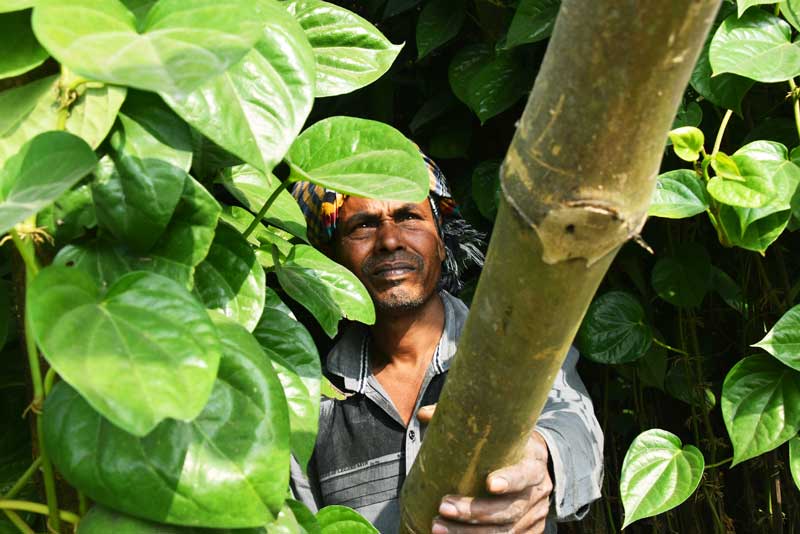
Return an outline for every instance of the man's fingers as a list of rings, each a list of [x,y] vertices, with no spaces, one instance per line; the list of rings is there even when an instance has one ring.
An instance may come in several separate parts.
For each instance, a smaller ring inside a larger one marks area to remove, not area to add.
[[[487,478],[487,488],[489,492],[500,495],[518,492],[522,491],[529,487],[549,484],[549,475],[546,462],[539,460],[530,460],[526,459],[519,463],[496,470],[489,474]],[[551,484],[547,490],[549,492],[552,488]]]
[[[421,423],[426,424],[430,422],[434,414],[436,408],[436,404],[431,405],[423,406],[417,411],[417,417]]]
[[[479,499],[457,498],[456,502],[451,503],[457,511],[453,511],[445,506],[440,507],[440,515],[435,518],[432,527],[432,534],[484,534],[507,533],[543,534],[549,509],[549,500],[546,496],[530,504],[526,502],[521,505],[517,500],[507,499],[500,505],[504,510],[495,509],[492,505],[482,509],[480,507],[490,501],[498,503],[505,497],[497,497],[489,499]],[[447,497],[443,501],[443,505],[452,497]],[[465,507],[468,511],[462,512]]]
[[[498,525],[515,523],[521,518],[533,507],[537,506],[540,501],[545,501],[549,507],[549,497],[534,489],[518,493],[488,498],[474,498],[448,495],[443,498],[439,508],[439,513],[442,518],[464,523],[474,523]]]

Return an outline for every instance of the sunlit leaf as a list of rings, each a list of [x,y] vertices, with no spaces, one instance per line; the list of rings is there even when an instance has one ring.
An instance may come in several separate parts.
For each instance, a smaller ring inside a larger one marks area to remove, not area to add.
[[[704,136],[701,130],[692,126],[683,126],[669,132],[668,136],[672,142],[673,148],[677,156],[686,161],[693,162],[698,159],[703,148],[704,140]]]
[[[145,520],[99,505],[94,505],[86,515],[82,517],[78,527],[77,534],[204,534],[267,534],[267,530],[263,527],[243,529],[211,529],[171,525]]]
[[[331,505],[323,508],[318,512],[316,517],[321,529],[321,534],[379,534],[379,531],[373,526],[362,516],[354,510],[345,506]]]
[[[694,216],[705,211],[709,205],[709,200],[704,185],[699,177],[695,172],[685,169],[681,169],[668,172],[658,176],[652,202],[647,215],[652,216],[676,219]]]
[[[734,449],[732,466],[760,455],[779,446],[796,435],[800,427],[800,373],[782,364],[771,357],[763,354],[745,358],[736,364],[728,373],[723,384],[721,406],[724,421]]]
[[[659,429],[651,429],[637,436],[629,448],[624,459],[620,479],[620,491],[625,511],[625,518],[622,529],[640,519],[653,516],[678,506],[694,493],[700,482],[705,465],[702,453],[693,445],[683,445],[680,439],[672,433]]]
[[[747,155],[733,155],[730,159],[736,166],[725,165],[723,175],[711,178],[707,185],[707,192],[719,202],[730,206],[750,208],[760,208],[775,198],[775,186],[772,182],[770,173],[761,162]],[[735,173],[732,179],[724,177],[729,173]]]
[[[753,346],[762,348],[782,362],[786,365],[796,370],[800,371],[800,304],[787,311],[774,325],[764,338]]]

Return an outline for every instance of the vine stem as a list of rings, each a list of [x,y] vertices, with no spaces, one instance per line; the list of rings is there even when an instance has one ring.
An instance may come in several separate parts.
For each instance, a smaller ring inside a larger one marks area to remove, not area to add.
[[[723,136],[733,112],[729,108],[724,115],[717,134],[711,156],[714,156],[720,149]]]
[[[7,518],[24,534],[36,534],[25,522],[17,513],[12,510],[3,509],[3,511]]]
[[[27,303],[26,304],[24,314],[24,329],[26,349],[31,373],[34,396],[32,404],[35,414],[38,443],[44,482],[50,526],[57,532],[61,532],[61,519],[59,514],[54,470],[45,447],[43,436],[43,422],[40,412],[44,402],[45,394],[38,352],[35,341],[32,335]],[[11,229],[10,235],[26,266],[26,295],[27,287],[39,272],[39,267],[32,240],[22,238],[16,229]],[[35,219],[32,224],[35,228]]]
[[[799,136],[800,136],[800,95],[797,94],[797,86],[793,79],[790,79],[788,82],[791,90],[790,94],[793,101],[793,108],[796,128]]]
[[[689,354],[685,351],[669,345],[659,340],[655,337],[653,337],[653,342],[658,345],[668,350],[682,355],[689,356]]]
[[[25,511],[45,515],[49,515],[48,507],[44,504],[20,500],[0,500],[0,509],[7,510],[14,510]],[[65,522],[73,524],[78,524],[81,518],[75,513],[63,510],[58,510],[59,515]]]
[[[705,469],[713,469],[732,461],[734,457],[730,457],[715,463],[706,466]]]
[[[20,477],[8,491],[0,498],[5,499],[10,499],[17,495],[41,465],[43,460],[39,456],[24,473]]]
[[[245,239],[247,239],[261,221],[271,206],[275,201],[283,190],[287,187],[288,180],[280,183],[263,205],[254,219],[242,234]]]

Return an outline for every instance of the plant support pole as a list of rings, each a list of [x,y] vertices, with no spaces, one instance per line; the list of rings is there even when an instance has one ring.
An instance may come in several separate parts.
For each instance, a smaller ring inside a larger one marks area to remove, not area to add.
[[[486,475],[497,468],[517,462],[594,293],[618,249],[629,239],[638,237],[646,218],[667,136],[694,65],[719,6],[719,0],[595,0],[564,0],[538,77],[501,170],[503,193],[487,259],[445,388],[419,454],[402,490],[402,533],[428,533],[443,494],[484,496]]]

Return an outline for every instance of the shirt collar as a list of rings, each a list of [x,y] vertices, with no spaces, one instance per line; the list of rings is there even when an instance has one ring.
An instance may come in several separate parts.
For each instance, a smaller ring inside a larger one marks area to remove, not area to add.
[[[326,364],[326,368],[329,373],[340,377],[344,379],[344,388],[352,392],[364,393],[367,381],[370,374],[369,351],[370,340],[369,329],[366,325],[359,323],[353,323],[346,328],[341,338],[329,353]],[[430,364],[435,374],[441,374],[447,371],[455,354],[457,342],[461,334],[468,310],[465,304],[459,299],[444,291],[439,291],[444,305],[445,321],[442,335],[433,358]]]

